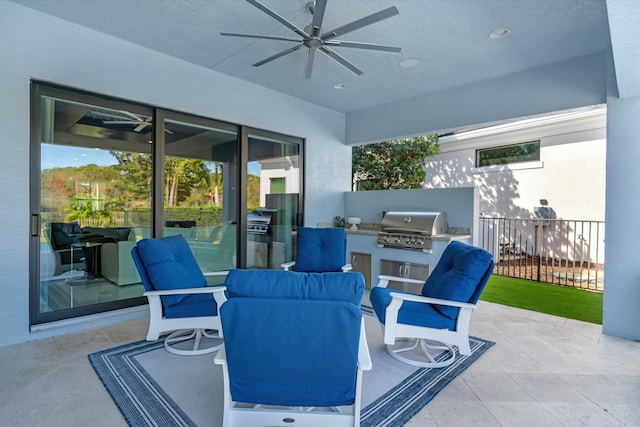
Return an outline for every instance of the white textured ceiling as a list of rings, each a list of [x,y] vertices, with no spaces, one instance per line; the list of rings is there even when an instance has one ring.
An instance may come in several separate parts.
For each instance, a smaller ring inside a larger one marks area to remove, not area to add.
[[[223,73],[340,111],[349,112],[388,102],[493,78],[603,51],[610,43],[605,0],[328,0],[323,29],[328,30],[394,5],[399,9],[399,15],[350,33],[339,39],[351,41],[399,46],[403,52],[395,54],[344,48],[334,49],[365,72],[360,76],[356,76],[324,55],[316,55],[312,79],[304,80],[303,75],[306,54],[303,49],[259,67],[251,65],[295,44],[289,42],[223,37],[219,32],[234,32],[296,37],[295,33],[245,1],[239,0],[13,0],[17,3],[190,62]],[[309,24],[312,18],[305,8],[306,0],[260,0],[264,4],[301,28]],[[487,34],[498,28],[510,28],[511,34],[503,39],[490,39]],[[414,68],[400,68],[399,61],[414,57],[421,62]],[[337,83],[344,83],[346,88],[338,91],[332,87]]]

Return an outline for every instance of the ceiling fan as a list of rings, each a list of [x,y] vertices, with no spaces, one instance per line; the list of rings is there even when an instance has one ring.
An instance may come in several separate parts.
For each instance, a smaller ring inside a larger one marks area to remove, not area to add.
[[[398,8],[393,6],[326,32],[321,31],[326,8],[327,0],[318,0],[307,3],[307,9],[313,14],[312,23],[303,30],[256,0],[246,0],[251,4],[298,34],[301,38],[294,38],[263,35],[222,32],[221,35],[227,36],[286,41],[300,43],[294,46],[253,64],[253,66],[258,67],[279,58],[303,48],[308,48],[307,53],[304,76],[308,80],[312,74],[313,64],[316,51],[322,52],[358,76],[364,73],[353,64],[332,49],[336,47],[344,47],[394,53],[399,53],[402,48],[390,46],[337,40],[336,38],[359,29],[399,14]]]

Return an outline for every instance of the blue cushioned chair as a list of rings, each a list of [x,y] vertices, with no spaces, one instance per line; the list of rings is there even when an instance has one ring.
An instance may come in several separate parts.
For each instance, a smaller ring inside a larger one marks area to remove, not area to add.
[[[146,340],[153,341],[158,339],[161,333],[173,331],[164,341],[165,348],[171,353],[183,355],[190,355],[210,353],[217,350],[221,346],[220,325],[217,308],[225,299],[223,286],[207,286],[207,280],[198,265],[185,238],[181,234],[168,237],[155,239],[141,239],[132,250],[132,256],[146,291],[144,295],[148,298],[150,310],[149,328]],[[213,345],[200,347],[204,338],[214,338]],[[191,349],[186,349],[179,343],[194,340]],[[207,276],[225,276],[227,271],[206,273]]]
[[[371,290],[370,299],[375,312],[383,328],[384,334],[384,342],[390,355],[398,360],[415,366],[428,367],[441,367],[450,365],[455,359],[455,352],[451,345],[456,345],[461,355],[470,355],[469,334],[470,316],[493,270],[494,265],[491,254],[480,248],[454,241],[448,245],[437,265],[424,284],[421,295],[417,295],[386,288],[389,281],[397,281],[422,285],[422,281],[388,276],[380,276],[379,284]],[[396,344],[396,340],[409,341],[409,345]]]
[[[345,264],[346,256],[346,236],[344,228],[321,228],[299,227],[297,231],[296,256],[296,260],[280,265],[286,270],[293,270],[299,272],[328,272],[351,271],[351,264]]]
[[[368,350],[360,305],[364,291],[364,281],[361,273],[301,273],[278,270],[231,270],[225,282],[229,299],[219,308],[224,335],[224,344],[213,360],[223,366],[224,384],[224,427],[271,426],[281,425],[310,426],[359,426],[362,370],[372,369]]]

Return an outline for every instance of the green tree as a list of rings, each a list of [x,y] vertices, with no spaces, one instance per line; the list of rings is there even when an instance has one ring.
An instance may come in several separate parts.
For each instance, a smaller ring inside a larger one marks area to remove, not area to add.
[[[429,135],[400,140],[395,140],[379,143],[354,147],[352,153],[353,157],[352,164],[353,179],[357,190],[409,189],[414,188],[421,188],[424,182],[426,174],[424,167],[425,158],[439,153],[438,135]]]

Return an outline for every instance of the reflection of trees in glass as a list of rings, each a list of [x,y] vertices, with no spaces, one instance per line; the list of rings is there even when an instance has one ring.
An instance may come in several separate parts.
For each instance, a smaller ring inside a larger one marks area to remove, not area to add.
[[[200,160],[186,159],[174,157],[166,157],[164,162],[165,172],[165,189],[164,194],[166,206],[178,206],[181,202],[185,200],[197,189],[208,191],[210,182],[210,171],[206,166],[204,161]]]
[[[58,221],[73,220],[107,225],[115,212],[130,211],[149,208],[151,197],[151,155],[138,153],[111,151],[118,163],[111,166],[98,166],[94,164],[77,167],[55,168],[41,171],[42,194],[46,197],[42,200],[42,210],[51,213],[51,218]],[[221,207],[223,203],[223,164],[219,162],[206,162],[200,160],[166,157],[165,162],[165,207]],[[248,182],[249,206],[259,206],[259,194],[260,178],[250,174]]]
[[[140,206],[150,206],[151,188],[151,155],[147,154],[125,152],[113,151],[109,151],[119,163],[112,167],[119,172],[119,178],[115,184],[115,192],[114,197],[119,205],[124,209],[132,208]]]
[[[82,224],[90,224],[100,226],[108,226],[113,216],[113,211],[106,209],[100,209],[97,207],[99,200],[87,194],[78,194],[72,197],[71,205],[67,210],[66,221],[77,221]]]
[[[540,160],[540,141],[523,143],[476,150],[476,167],[481,167],[513,163],[535,161]]]
[[[434,155],[439,152],[438,139],[437,135],[429,135],[399,140],[395,140],[379,143],[354,147],[352,152],[353,156],[352,164],[353,178],[358,190],[404,189],[421,188],[424,182],[425,176],[424,161],[425,157]]]

